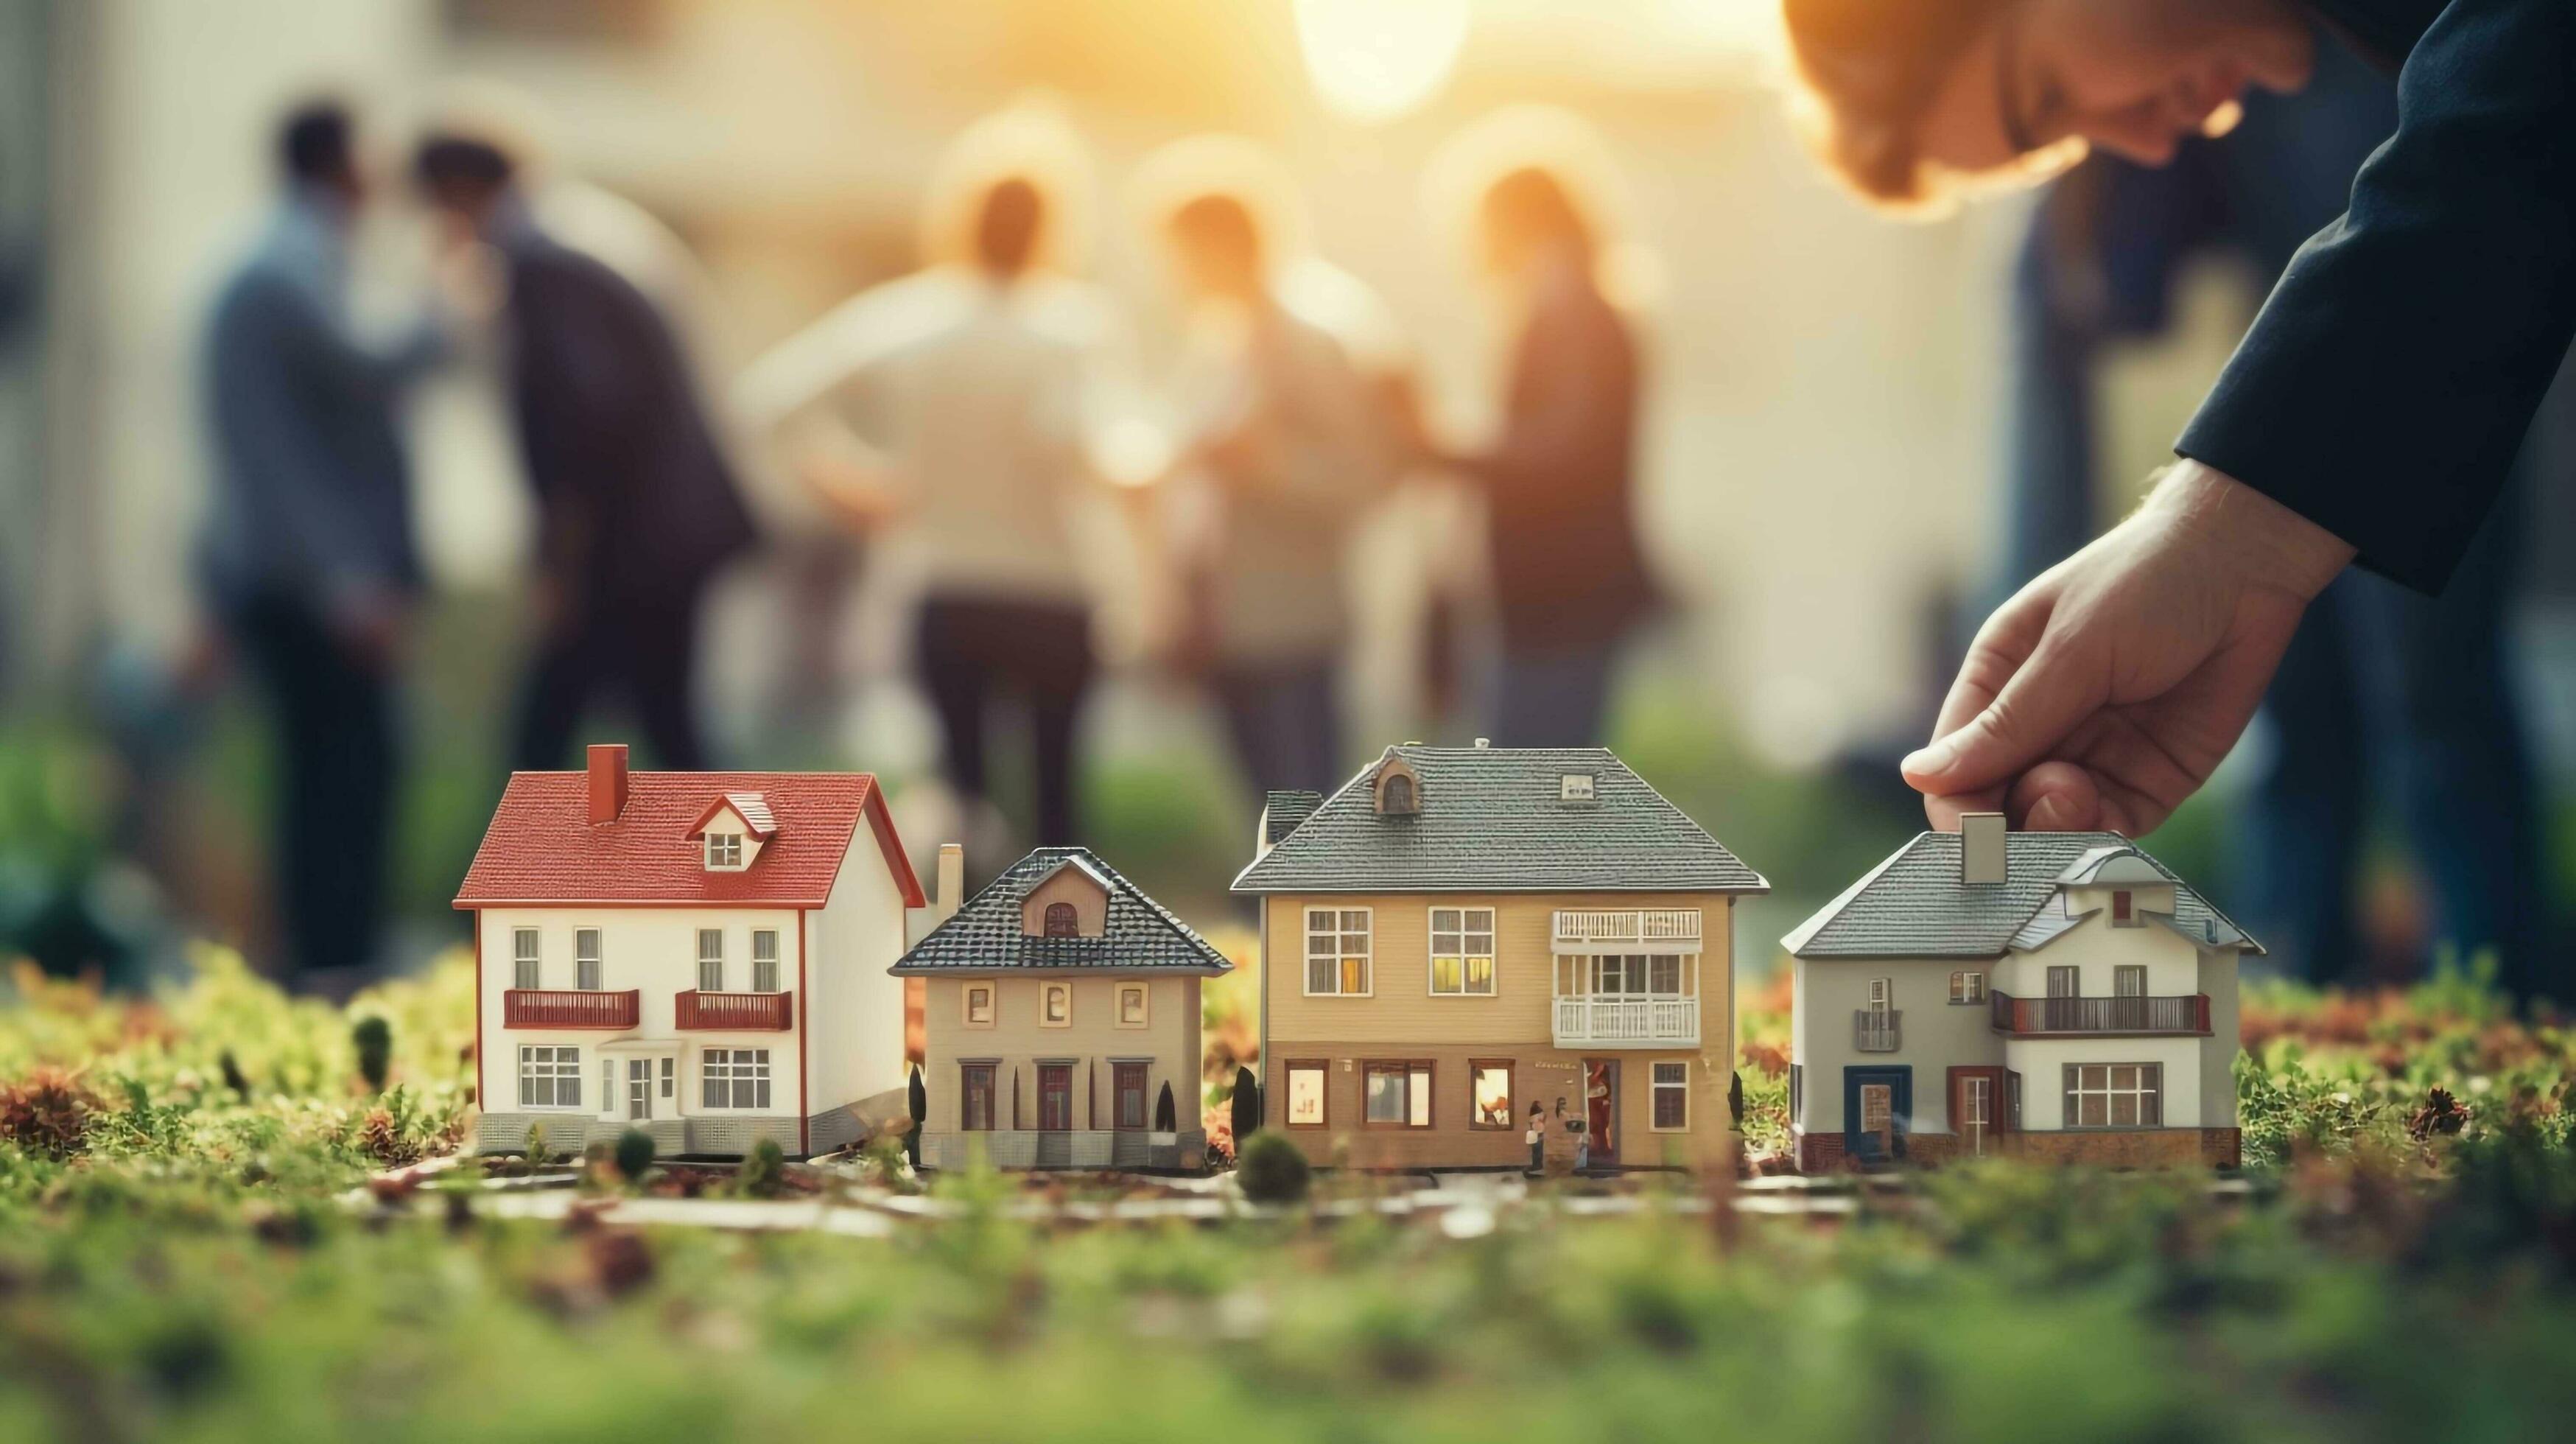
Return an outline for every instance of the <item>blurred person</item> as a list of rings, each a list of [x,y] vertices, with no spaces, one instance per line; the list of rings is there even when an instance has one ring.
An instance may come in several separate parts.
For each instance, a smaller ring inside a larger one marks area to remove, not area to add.
[[[1490,732],[1498,746],[1595,746],[1604,740],[1604,713],[1621,644],[1657,602],[1635,527],[1635,450],[1641,380],[1639,350],[1629,318],[1603,287],[1605,241],[1572,173],[1577,166],[1605,167],[1588,133],[1557,111],[1502,113],[1452,145],[1488,152],[1475,185],[1473,231],[1482,268],[1494,283],[1515,327],[1499,435],[1482,450],[1450,450],[1422,443],[1435,459],[1471,479],[1486,502],[1491,574],[1501,642],[1488,710]]]
[[[757,362],[736,390],[746,422],[789,443],[799,475],[856,531],[895,530],[922,574],[914,664],[940,721],[947,777],[970,813],[988,809],[990,704],[1004,696],[1026,705],[1034,747],[1037,845],[1078,841],[1074,760],[1081,707],[1094,672],[1093,605],[1071,516],[1099,490],[1084,444],[1104,360],[1122,326],[1098,289],[1067,274],[1080,157],[1058,127],[1009,111],[960,139],[925,209],[927,268],[855,297]],[[871,410],[882,439],[864,439]]]
[[[1999,804],[2027,826],[2147,832],[2205,781],[2248,724],[2310,602],[2353,561],[2423,592],[2439,592],[2472,546],[2576,329],[2576,104],[2569,82],[2576,7],[2554,0],[1833,0],[1788,0],[1789,33],[1829,165],[1864,195],[1919,207],[1971,183],[2043,175],[2095,145],[2146,165],[2166,164],[2185,135],[2225,130],[2246,86],[2295,91],[2310,79],[2321,34],[2398,73],[2399,126],[2356,177],[2346,211],[2298,252],[2139,511],[2006,602],[1978,635],[1928,744],[1902,765],[1936,823]]]
[[[1328,791],[1341,780],[1341,720],[1337,678],[1350,642],[1347,559],[1356,526],[1385,489],[1393,458],[1370,391],[1333,334],[1290,308],[1280,289],[1291,259],[1281,245],[1290,198],[1273,162],[1230,138],[1204,137],[1179,143],[1148,161],[1143,173],[1165,253],[1185,305],[1187,338],[1178,389],[1184,439],[1171,475],[1173,564],[1182,578],[1184,616],[1173,651],[1180,668],[1206,679],[1255,796],[1276,788]]]
[[[268,703],[278,733],[275,872],[289,976],[305,980],[367,967],[376,955],[399,757],[395,705],[406,625],[422,581],[410,507],[410,475],[396,415],[405,390],[440,354],[439,332],[428,322],[390,350],[370,348],[355,336],[348,316],[352,233],[367,198],[350,110],[324,100],[296,108],[277,133],[284,190],[261,238],[220,288],[205,339],[201,374],[214,458],[214,493],[199,558],[215,616]]]
[[[2513,522],[2519,485],[2481,529],[2456,580],[2438,599],[2416,596],[2379,577],[2349,572],[2322,591],[2270,684],[2261,713],[2273,744],[2260,749],[2247,813],[2241,916],[2279,964],[2318,982],[2361,972],[2366,961],[2356,923],[2376,777],[2390,780],[2388,803],[2431,888],[2436,936],[2462,959],[2485,949],[2524,958],[2542,946],[2541,853],[2527,738],[2504,651],[2505,622],[2521,570]],[[2103,350],[2115,337],[2164,332],[2178,270],[2194,256],[2221,250],[2242,254],[2266,281],[2278,276],[2304,239],[2336,216],[2355,171],[2398,121],[2392,88],[2357,57],[2328,46],[2303,92],[2248,97],[2243,124],[2223,140],[2190,140],[2163,170],[2101,156],[2058,181],[2035,214],[2015,277],[2009,547],[2002,590],[2006,596],[2091,539],[2094,444],[2088,388]]]
[[[564,766],[585,710],[608,693],[622,698],[662,767],[697,771],[709,765],[692,696],[699,617],[708,585],[718,570],[755,540],[750,520],[667,321],[641,291],[607,264],[557,241],[538,224],[520,190],[514,158],[490,139],[433,131],[414,157],[417,181],[460,245],[479,241],[496,252],[506,277],[505,319],[511,360],[508,382],[538,516],[536,608],[542,633],[515,729],[514,765],[525,770]]]

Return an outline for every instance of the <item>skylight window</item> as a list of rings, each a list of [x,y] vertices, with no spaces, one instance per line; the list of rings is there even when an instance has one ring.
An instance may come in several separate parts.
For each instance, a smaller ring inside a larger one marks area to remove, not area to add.
[[[1583,773],[1567,773],[1560,776],[1560,802],[1591,802],[1595,800],[1595,778],[1593,774]]]

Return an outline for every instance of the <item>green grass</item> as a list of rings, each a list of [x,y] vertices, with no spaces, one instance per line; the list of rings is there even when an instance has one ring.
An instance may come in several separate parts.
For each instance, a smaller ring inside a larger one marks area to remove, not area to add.
[[[1554,1440],[1887,1438],[2378,1439],[2552,1437],[2576,1404],[2576,1168],[2567,1143],[2567,1036],[2513,1025],[2477,984],[2456,979],[2380,999],[2257,989],[2246,1006],[2258,1052],[2240,1069],[2254,1196],[2216,1197],[2202,1178],[1987,1166],[1926,1177],[1920,1190],[1840,1223],[1751,1218],[1722,1231],[1697,1214],[1596,1222],[1537,1206],[1472,1239],[1376,1220],[1088,1230],[1015,1224],[992,1208],[1016,1188],[991,1176],[942,1182],[967,1215],[885,1241],[492,1223],[431,1208],[389,1219],[338,1202],[387,1152],[444,1146],[464,1119],[471,977],[458,962],[339,1010],[281,999],[222,953],[206,952],[192,982],[149,1003],[119,1004],[21,971],[0,1023],[0,1081],[68,1064],[97,1103],[83,1147],[67,1156],[0,1140],[0,1439],[679,1439],[773,1431],[896,1439]],[[395,1098],[367,1096],[348,1035],[353,1015],[392,1023]],[[1748,1147],[1777,1134],[1780,1080],[1748,1067]],[[2461,1130],[2416,1137],[2407,1123],[2436,1085],[2462,1099]],[[1782,1039],[1777,1000],[1747,1000],[1754,1056]]]

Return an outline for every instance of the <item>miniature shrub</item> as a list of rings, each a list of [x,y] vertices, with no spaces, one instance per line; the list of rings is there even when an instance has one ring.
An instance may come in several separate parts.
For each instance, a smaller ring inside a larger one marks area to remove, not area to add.
[[[1286,1204],[1303,1200],[1311,1185],[1311,1170],[1301,1150],[1293,1142],[1275,1131],[1261,1130],[1242,1140],[1238,1147],[1237,1177],[1244,1197],[1252,1202]]]
[[[1232,1136],[1238,1146],[1260,1129],[1261,1105],[1259,1085],[1249,1067],[1237,1067],[1230,1105]]]
[[[1170,1133],[1177,1130],[1177,1119],[1175,1099],[1170,1083],[1166,1081],[1161,1087],[1155,1111],[1155,1132]]]
[[[916,1068],[911,1071],[908,1084],[908,1110],[912,1125],[905,1135],[903,1146],[907,1160],[915,1170],[920,1168],[920,1138],[922,1127],[926,1119],[927,1103],[923,1070]]]
[[[656,1146],[651,1134],[642,1129],[629,1127],[622,1132],[615,1142],[613,1160],[619,1172],[631,1182],[640,1180],[653,1164],[656,1154]]]
[[[784,1189],[784,1157],[782,1148],[774,1139],[762,1138],[755,1143],[743,1161],[738,1174],[738,1187],[745,1196],[756,1198],[776,1198]]]
[[[550,1157],[543,1122],[532,1122],[527,1131],[524,1143],[525,1158],[531,1167],[540,1166],[547,1162]]]
[[[13,1140],[26,1149],[59,1159],[84,1151],[87,1145],[90,1117],[100,1104],[76,1075],[56,1068],[38,1068],[23,1080],[0,1087],[0,1138]]]
[[[357,1057],[358,1068],[371,1093],[382,1093],[387,1086],[391,1064],[392,1036],[390,1023],[382,1015],[369,1015],[358,1020],[352,1027],[351,1036]]]

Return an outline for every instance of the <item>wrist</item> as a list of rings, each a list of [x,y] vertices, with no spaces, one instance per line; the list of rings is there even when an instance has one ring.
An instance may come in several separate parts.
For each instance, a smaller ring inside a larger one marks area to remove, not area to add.
[[[2272,498],[2201,462],[2186,460],[2164,470],[2140,511],[2163,515],[2171,526],[2200,540],[2215,553],[2221,565],[2249,582],[2293,593],[2303,601],[2312,599],[2352,561],[2356,550],[2339,537]]]

